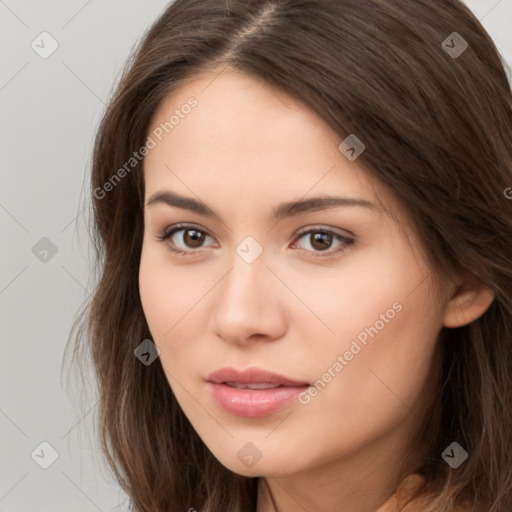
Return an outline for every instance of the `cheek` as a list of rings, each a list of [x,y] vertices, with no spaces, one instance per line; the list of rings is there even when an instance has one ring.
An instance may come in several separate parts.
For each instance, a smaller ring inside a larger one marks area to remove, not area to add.
[[[362,309],[366,317],[363,321],[359,314],[356,321],[349,313],[338,320],[340,332],[348,332],[347,336],[342,335],[339,343],[330,346],[317,360],[316,369],[318,395],[304,406],[307,413],[321,421],[333,435],[360,433],[360,441],[375,436],[409,418],[421,416],[429,389],[433,389],[434,378],[432,371],[435,361],[438,334],[441,328],[439,313],[429,306],[428,289],[420,286],[412,293],[405,288],[387,296],[383,294],[378,301],[374,294],[370,302],[368,298]],[[392,301],[395,297],[400,299],[392,308]],[[340,325],[344,319],[347,326]]]
[[[165,312],[170,310],[168,302],[168,298],[165,293],[166,286],[165,285],[165,272],[155,255],[155,253],[148,249],[144,241],[141,257],[139,272],[139,289],[142,306],[148,324],[153,337],[160,338],[165,318]]]
[[[359,251],[338,266],[321,272],[309,272],[290,274],[287,280],[294,285],[294,290],[317,318],[306,312],[302,315],[307,321],[300,327],[307,332],[319,327],[321,336],[327,349],[330,344],[335,351],[350,349],[350,341],[359,334],[364,338],[366,329],[378,322],[378,327],[388,327],[388,321],[383,325],[379,315],[386,314],[390,324],[395,317],[399,315],[393,305],[402,302],[413,288],[418,278],[414,271],[404,272],[404,268],[410,268],[412,264],[403,262],[403,254],[397,252],[393,245],[384,247],[380,246],[374,250]],[[324,329],[317,319],[321,319],[329,329]]]
[[[196,294],[191,282],[187,282],[186,271],[181,272],[171,264],[165,250],[145,241],[143,246],[139,271],[139,290],[144,313],[153,336],[161,340],[170,333],[173,327],[186,313],[186,306],[192,300],[191,296]]]
[[[433,384],[432,369],[434,365],[438,335],[442,327],[442,312],[434,303],[430,279],[425,279],[429,267],[419,267],[414,260],[405,258],[403,251],[396,254],[390,251],[371,261],[359,261],[360,267],[344,274],[343,282],[332,284],[325,283],[323,296],[331,299],[322,305],[319,301],[317,312],[336,333],[326,337],[310,351],[311,371],[317,393],[304,406],[311,416],[325,421],[329,428],[351,431],[355,428],[371,427],[375,417],[390,425],[413,412],[419,415],[423,407],[427,386]]]
[[[177,360],[184,361],[179,357],[189,353],[190,357],[199,352],[200,339],[204,339],[206,321],[202,307],[209,292],[219,278],[211,275],[213,271],[206,269],[199,271],[187,265],[179,266],[170,262],[168,254],[159,247],[155,248],[149,245],[142,250],[139,274],[139,287],[141,301],[144,313],[153,341],[160,349],[162,362],[166,368],[168,362],[173,364]]]
[[[157,251],[147,247],[143,247],[139,272],[139,284],[140,296],[144,314],[151,334],[152,340],[160,350],[162,363],[166,362],[166,347],[174,332],[176,324],[185,313],[183,309],[183,294],[187,292],[185,288],[182,293],[175,292],[182,289],[176,279],[175,275],[171,277],[168,264],[166,265]]]

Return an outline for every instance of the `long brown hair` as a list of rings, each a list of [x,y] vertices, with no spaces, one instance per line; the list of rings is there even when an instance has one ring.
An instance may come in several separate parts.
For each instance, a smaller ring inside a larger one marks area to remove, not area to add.
[[[417,502],[423,512],[445,512],[463,498],[480,511],[510,512],[512,506],[512,199],[512,93],[501,57],[489,35],[470,11],[457,0],[178,0],[170,4],[133,50],[98,129],[93,154],[91,188],[94,225],[91,234],[96,252],[99,279],[93,296],[78,316],[69,339],[74,341],[73,361],[80,366],[91,355],[99,391],[99,435],[105,456],[136,512],[205,511],[209,512],[254,511],[257,479],[234,474],[218,462],[200,439],[174,398],[159,360],[146,367],[134,355],[135,348],[150,335],[139,297],[138,272],[143,236],[144,160],[125,164],[147,142],[149,122],[163,99],[196,73],[230,67],[264,81],[300,99],[326,121],[342,139],[354,133],[367,147],[357,162],[393,191],[410,213],[437,277],[447,280],[461,272],[477,277],[495,293],[495,299],[483,316],[463,327],[441,330],[444,358],[438,398],[418,434],[425,457],[421,470],[428,482]],[[444,462],[440,454],[455,440],[469,453],[469,458],[456,470]]]

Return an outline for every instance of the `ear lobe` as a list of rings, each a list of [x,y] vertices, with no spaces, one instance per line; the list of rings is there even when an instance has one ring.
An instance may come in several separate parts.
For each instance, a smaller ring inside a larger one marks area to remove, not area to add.
[[[495,297],[494,292],[487,287],[479,280],[470,284],[466,283],[458,287],[456,291],[446,305],[443,326],[450,328],[460,327],[469,324],[484,314],[490,306]]]

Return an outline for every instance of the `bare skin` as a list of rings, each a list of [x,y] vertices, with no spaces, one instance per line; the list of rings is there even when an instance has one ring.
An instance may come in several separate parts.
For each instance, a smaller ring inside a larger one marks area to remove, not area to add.
[[[205,202],[222,220],[159,202],[145,206],[145,230],[139,277],[142,305],[172,391],[198,434],[219,461],[235,473],[265,478],[278,511],[375,512],[397,488],[399,467],[412,449],[411,440],[438,376],[440,361],[438,337],[441,328],[468,324],[483,314],[493,300],[493,293],[477,282],[461,280],[439,287],[408,218],[393,194],[337,149],[342,139],[313,112],[293,98],[242,74],[227,70],[219,75],[202,74],[170,95],[154,115],[149,134],[193,96],[199,102],[145,157],[145,200],[164,190]],[[225,412],[211,396],[206,380],[210,373],[227,365],[242,369],[256,366],[311,385],[319,379],[329,380],[320,391],[265,417],[241,417]],[[334,206],[273,221],[270,213],[281,203],[325,195],[359,198],[375,206]],[[262,457],[251,467],[236,453],[250,441]],[[349,357],[353,341],[372,325],[379,331]],[[258,246],[263,252],[249,264],[236,250],[250,235],[257,244],[241,246],[254,255]],[[156,238],[171,226],[182,222],[192,224],[163,241]],[[333,231],[323,242],[314,233]],[[333,369],[339,355],[343,358],[342,370]],[[383,210],[379,201],[394,212],[396,219]],[[397,218],[406,230],[409,242],[400,230]],[[172,252],[171,247],[188,252],[187,256]],[[306,228],[316,228],[313,233],[302,235]],[[348,244],[335,235],[354,240]],[[268,505],[257,512],[270,512]]]

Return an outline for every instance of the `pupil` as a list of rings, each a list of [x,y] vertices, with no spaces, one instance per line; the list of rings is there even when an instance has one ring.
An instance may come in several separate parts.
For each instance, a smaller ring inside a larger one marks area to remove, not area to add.
[[[200,246],[203,238],[203,234],[196,230],[188,230],[187,229],[186,234],[187,237],[192,239],[192,244],[191,244],[193,247]],[[193,233],[192,237],[188,237],[189,233]]]
[[[313,235],[313,241],[312,245],[316,248],[320,250],[325,250],[329,246],[332,241],[332,235],[328,233],[324,232],[318,232]],[[192,241],[191,245],[194,247],[200,246],[203,239],[203,234],[196,230],[186,230],[186,237]],[[192,236],[189,234],[192,233]]]
[[[312,246],[316,248],[321,250],[325,250],[330,244],[332,237],[332,235],[328,233],[324,232],[320,232],[313,235],[313,241]],[[323,245],[320,243],[319,247],[314,246],[317,242],[323,242]]]

